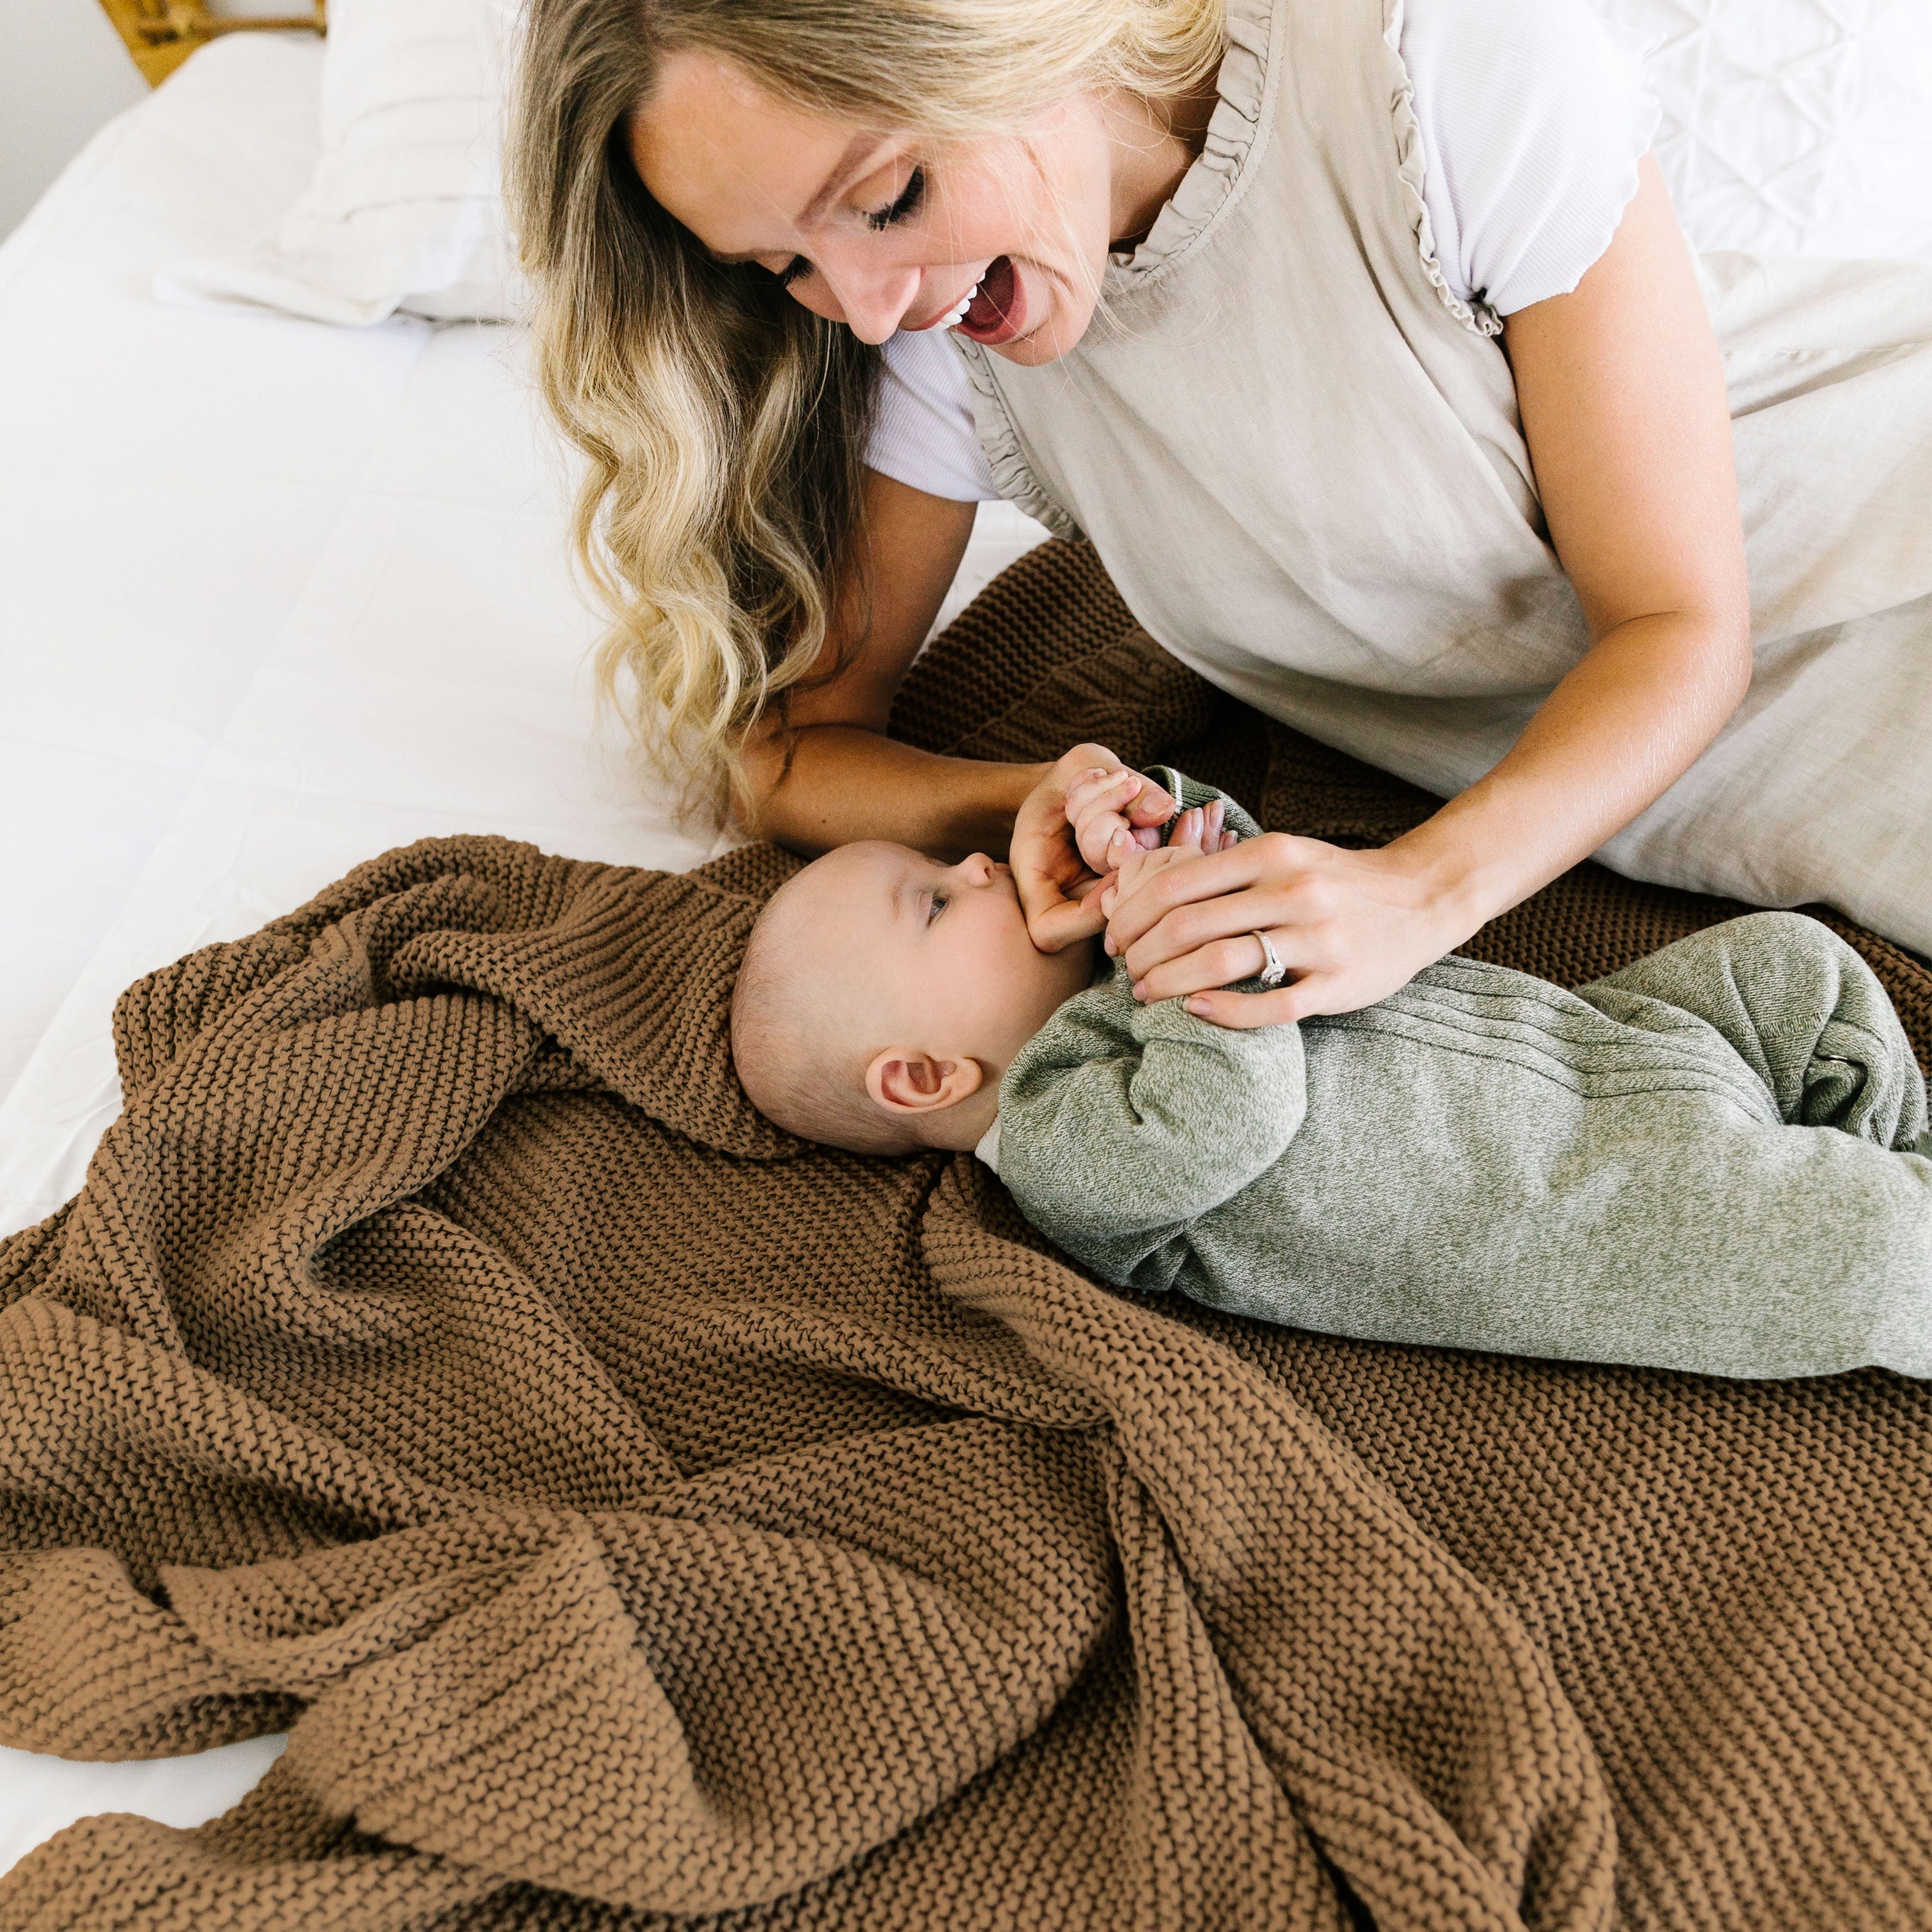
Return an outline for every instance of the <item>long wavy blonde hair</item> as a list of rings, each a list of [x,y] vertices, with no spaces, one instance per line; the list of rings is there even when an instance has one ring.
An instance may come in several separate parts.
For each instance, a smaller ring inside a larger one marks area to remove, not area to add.
[[[857,555],[864,449],[881,366],[880,351],[806,309],[756,265],[722,266],[646,192],[629,158],[627,125],[670,53],[700,50],[732,61],[779,99],[886,131],[912,128],[938,143],[1018,130],[1039,110],[1074,93],[1119,88],[1154,98],[1197,86],[1221,56],[1224,0],[530,0],[512,124],[506,189],[523,264],[532,286],[540,380],[549,407],[590,463],[576,504],[574,536],[584,567],[614,620],[597,655],[600,687],[626,715],[640,746],[714,810],[748,803],[740,746],[746,729],[817,674],[844,596],[862,614],[868,602]]]

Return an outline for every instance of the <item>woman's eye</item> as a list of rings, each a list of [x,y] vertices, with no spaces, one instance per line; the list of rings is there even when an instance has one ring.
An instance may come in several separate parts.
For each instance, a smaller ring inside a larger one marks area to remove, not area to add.
[[[918,206],[925,192],[926,177],[923,166],[915,166],[899,197],[886,208],[868,213],[864,217],[868,226],[875,230],[883,230],[909,217]]]
[[[794,257],[784,269],[777,272],[777,278],[782,287],[789,288],[794,283],[812,273],[812,266],[808,260],[801,254]]]

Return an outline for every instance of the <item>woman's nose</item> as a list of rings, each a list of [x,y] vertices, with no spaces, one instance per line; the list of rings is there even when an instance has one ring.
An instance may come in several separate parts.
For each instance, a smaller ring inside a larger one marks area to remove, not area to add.
[[[820,269],[848,326],[864,342],[880,345],[894,334],[918,296],[920,272],[914,268],[883,270],[831,261],[822,264]]]

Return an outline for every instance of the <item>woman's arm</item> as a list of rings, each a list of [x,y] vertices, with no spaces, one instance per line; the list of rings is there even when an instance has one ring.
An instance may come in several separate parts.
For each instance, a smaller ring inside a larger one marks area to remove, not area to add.
[[[1504,336],[1550,536],[1580,601],[1594,644],[1495,769],[1412,836],[1411,851],[1431,865],[1486,918],[1507,908],[1594,850],[1664,791],[1708,745],[1741,702],[1751,677],[1749,596],[1724,371],[1690,259],[1653,157],[1644,157],[1639,190],[1610,249],[1572,294],[1537,304],[1507,320]]]
[[[888,838],[951,860],[979,849],[1004,856],[1016,812],[1044,768],[935,757],[884,736],[892,703],[951,585],[972,532],[976,505],[939,498],[870,471],[861,534],[870,580],[871,617],[859,649],[838,679],[794,695],[788,730],[767,721],[746,747],[756,798],[750,830],[808,855],[865,838]],[[840,616],[849,636],[866,619],[856,586],[842,601]]]
[[[751,830],[808,855],[862,838],[886,838],[952,860],[976,850],[1004,856],[1014,838],[1016,816],[1027,809],[1015,862],[1036,940],[1052,950],[1100,929],[1100,915],[1079,904],[1097,881],[1066,835],[1063,806],[1068,786],[1090,769],[1120,770],[1119,760],[1100,746],[1078,746],[1052,764],[1016,764],[934,756],[885,736],[892,702],[950,586],[971,532],[975,506],[931,496],[873,471],[868,477],[862,534],[871,574],[871,618],[859,650],[836,680],[795,696],[788,730],[769,723],[746,746],[757,798]],[[1129,825],[1159,824],[1172,812],[1172,802],[1149,781],[1118,806]],[[855,629],[865,622],[862,601],[855,592],[846,599],[844,620]]]
[[[1749,602],[1724,373],[1691,260],[1653,159],[1645,158],[1637,191],[1608,250],[1571,293],[1534,304],[1508,319],[1504,338],[1550,536],[1582,604],[1592,644],[1496,767],[1416,830],[1377,851],[1350,852],[1315,841],[1273,834],[1161,877],[1123,909],[1108,930],[1150,999],[1196,992],[1190,1010],[1230,1025],[1258,1025],[1369,1005],[1594,849],[1648,805],[1694,762],[1741,702],[1750,676]],[[1253,928],[1267,930],[1297,980],[1275,992],[1244,995],[1214,990],[1254,969]]]

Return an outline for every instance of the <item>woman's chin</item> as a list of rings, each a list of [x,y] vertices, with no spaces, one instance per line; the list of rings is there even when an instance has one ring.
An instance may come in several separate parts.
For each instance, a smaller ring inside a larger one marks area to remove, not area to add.
[[[1074,348],[1083,338],[1091,320],[1091,306],[1082,310],[1070,306],[1060,289],[1035,270],[1027,270],[1023,288],[1028,308],[1024,328],[1006,343],[990,347],[990,352],[1019,366],[1040,366],[1052,362]]]
[[[1040,327],[1005,345],[991,349],[989,352],[1019,366],[1040,366],[1054,362],[1078,344],[1084,328],[1063,340],[1055,323],[1057,318],[1051,316]]]

